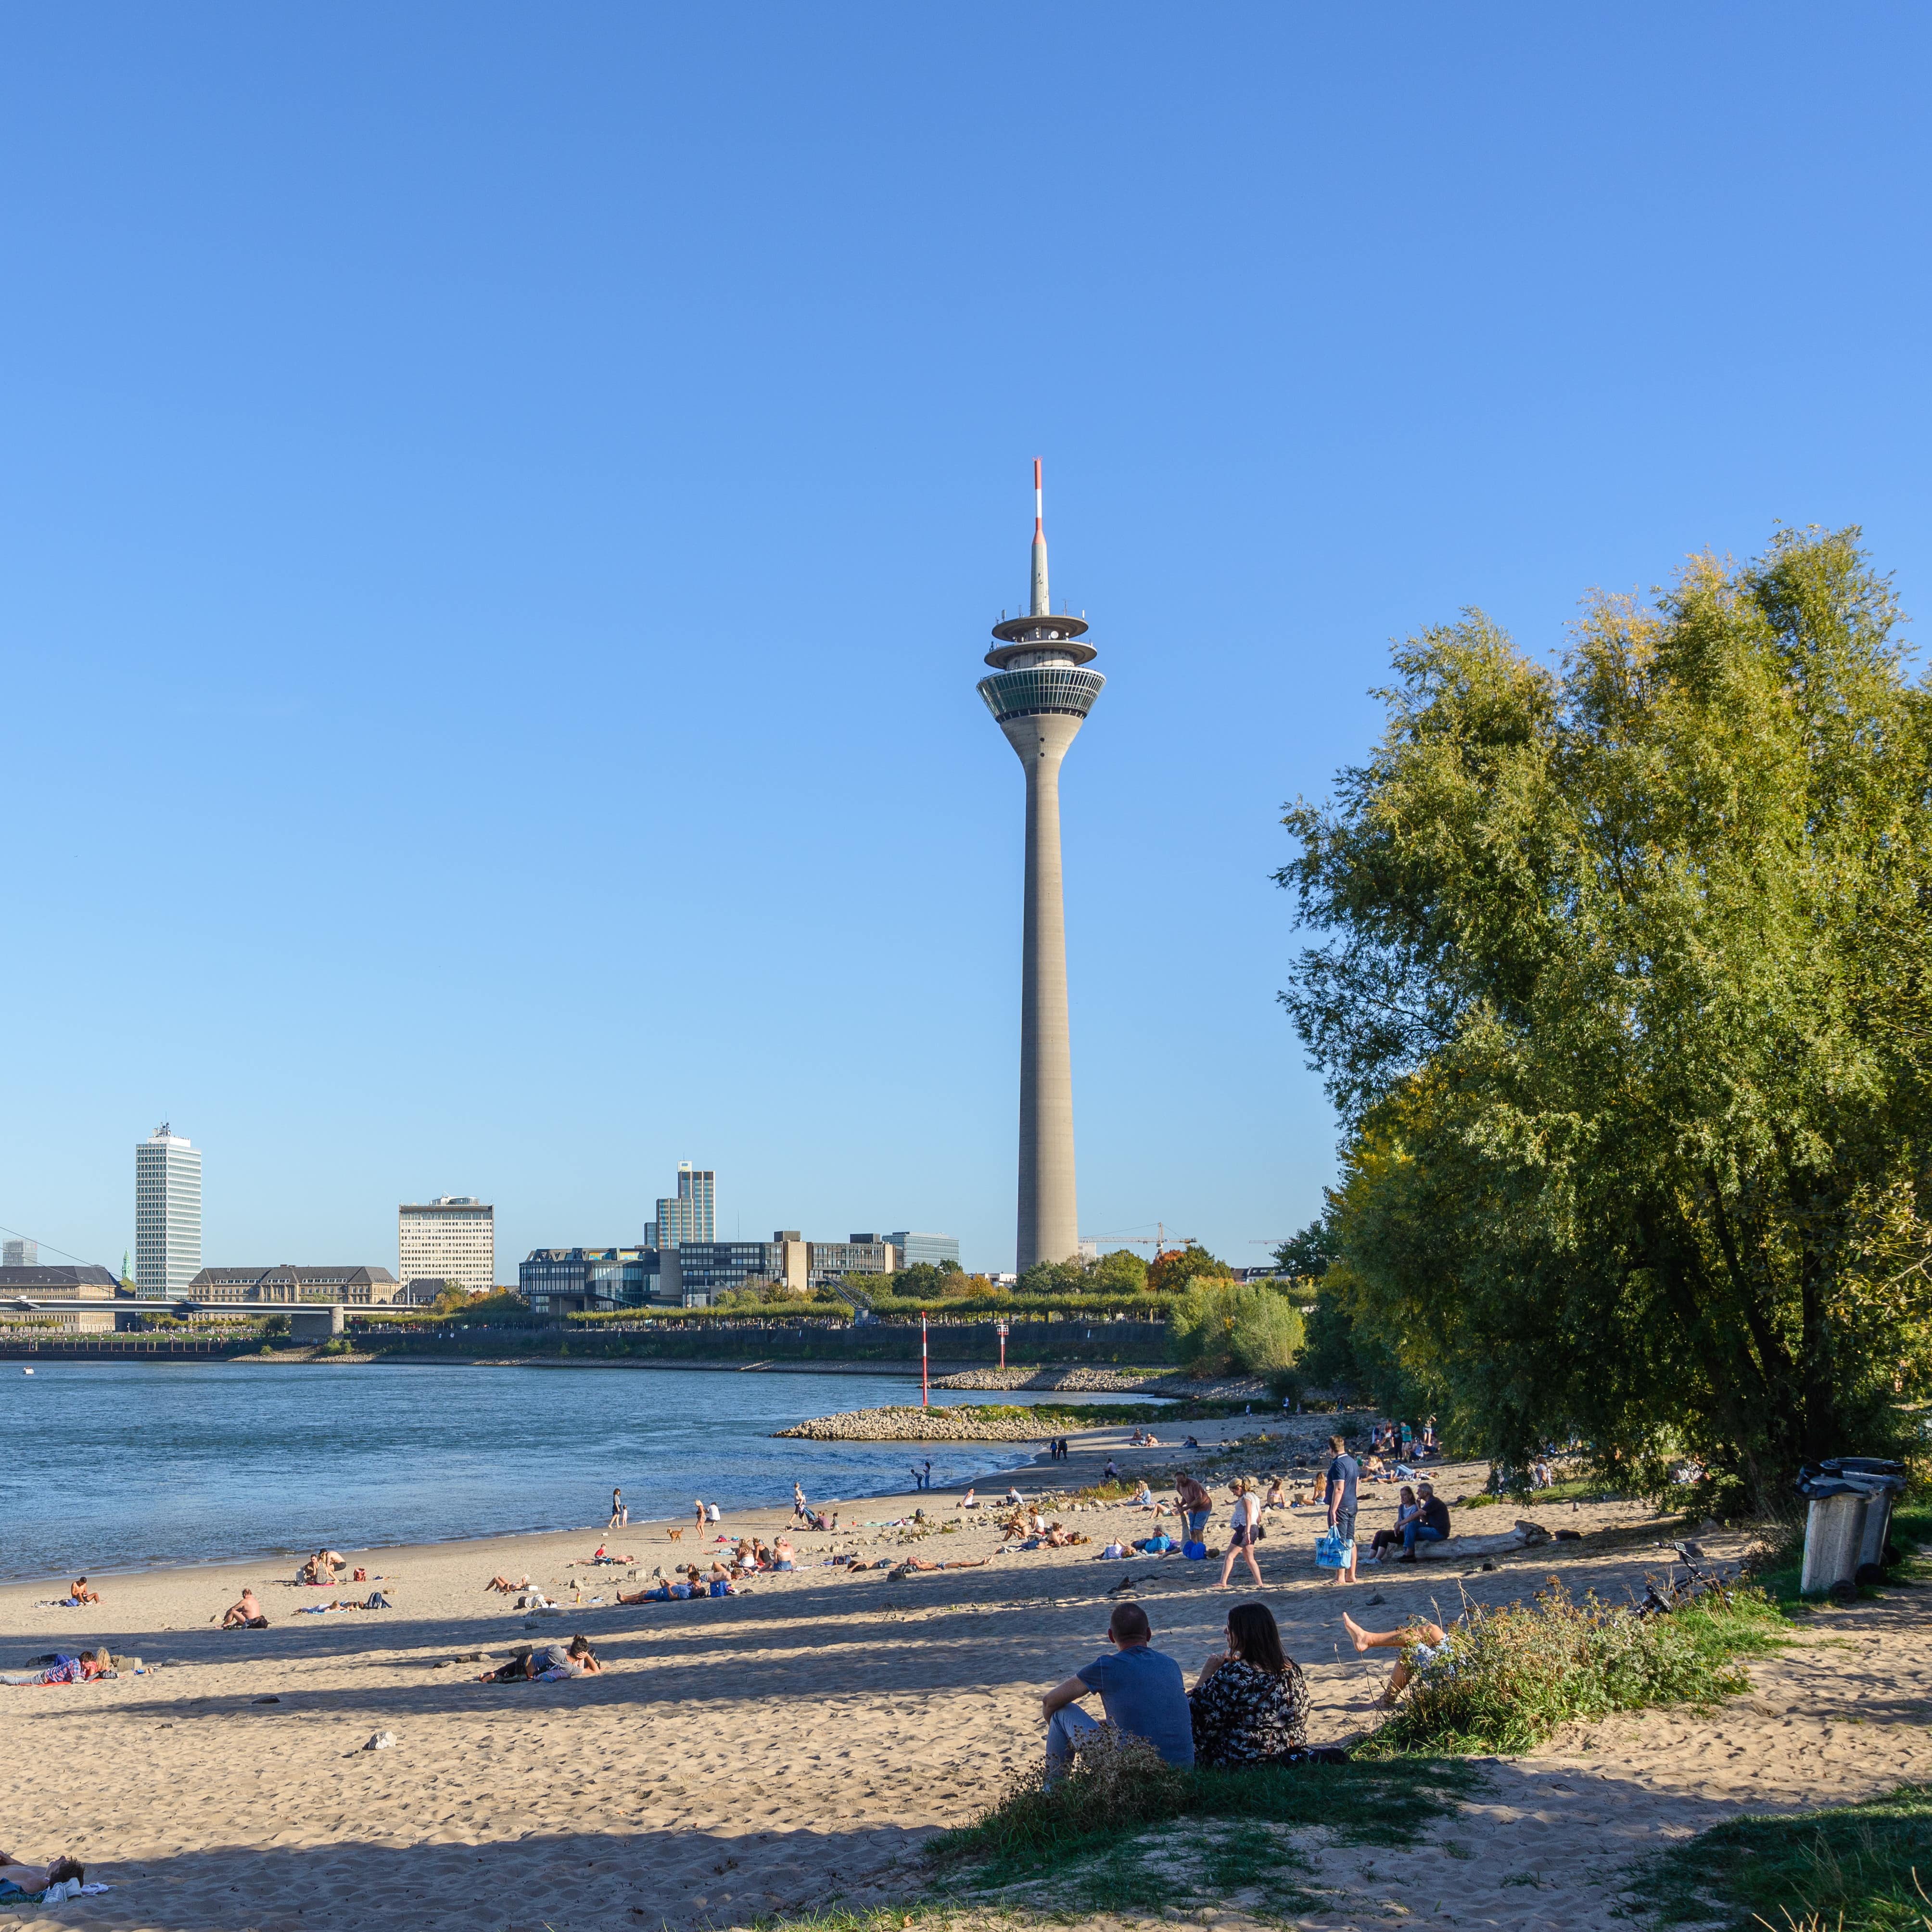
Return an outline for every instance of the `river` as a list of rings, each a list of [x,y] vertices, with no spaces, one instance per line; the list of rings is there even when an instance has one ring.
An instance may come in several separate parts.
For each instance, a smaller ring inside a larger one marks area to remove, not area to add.
[[[0,1374],[0,1581],[88,1574],[286,1553],[410,1544],[602,1525],[614,1485],[621,1486],[634,1521],[682,1517],[699,1495],[728,1510],[788,1502],[794,1480],[814,1502],[908,1490],[915,1445],[772,1439],[772,1431],[816,1414],[919,1400],[916,1377],[452,1365],[49,1363],[26,1376],[10,1361]],[[1031,1453],[1021,1444],[966,1442],[919,1448],[940,1490],[1025,1463]],[[934,1401],[1040,1402],[1052,1396],[934,1391]]]

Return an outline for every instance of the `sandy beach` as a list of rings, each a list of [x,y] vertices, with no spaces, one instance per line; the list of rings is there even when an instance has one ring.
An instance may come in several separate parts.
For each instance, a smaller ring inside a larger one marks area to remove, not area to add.
[[[310,1616],[297,1606],[338,1594],[291,1587],[292,1562],[159,1572],[106,1579],[98,1609],[36,1608],[46,1583],[0,1589],[0,1664],[104,1642],[154,1668],[91,1686],[0,1690],[16,1742],[4,1768],[6,1849],[22,1857],[71,1850],[112,1888],[58,1908],[63,1924],[203,1932],[304,1927],[343,1915],[470,1932],[734,1924],[916,1893],[922,1838],[975,1816],[1040,1750],[1039,1692],[1102,1649],[1108,1591],[1131,1574],[1156,1636],[1192,1676],[1240,1592],[1217,1592],[1218,1564],[1094,1559],[1109,1534],[1145,1534],[1148,1519],[1123,1504],[1063,1519],[1096,1539],[1084,1549],[999,1556],[987,1568],[892,1580],[824,1567],[832,1550],[892,1554],[915,1507],[962,1527],[916,1544],[927,1558],[985,1556],[998,1541],[993,1525],[944,1493],[848,1505],[838,1538],[800,1536],[800,1570],[758,1580],[743,1598],[614,1609],[613,1580],[693,1558],[697,1534],[639,1525],[610,1539],[637,1564],[592,1571],[598,1531],[346,1554],[381,1576],[394,1610]],[[1708,1715],[1665,1712],[1572,1730],[1532,1758],[1490,1766],[1484,1790],[1453,1820],[1420,1831],[1416,1853],[1317,1852],[1328,1909],[1298,1922],[1331,1928],[1388,1922],[1610,1930],[1630,1861],[1742,1809],[1847,1802],[1932,1772],[1932,1619],[1913,1592],[1820,1614],[1789,1654],[1750,1665],[1754,1694]],[[1315,1515],[1274,1516],[1260,1552],[1264,1592],[1313,1689],[1318,1741],[1359,1732],[1387,1672],[1346,1647],[1340,1611],[1392,1625],[1412,1613],[1528,1594],[1550,1576],[1612,1597],[1663,1565],[1664,1526],[1640,1504],[1466,1512],[1458,1530],[1501,1529],[1516,1513],[1583,1534],[1468,1574],[1458,1564],[1367,1569],[1359,1588],[1339,1590],[1312,1563]],[[1128,1447],[1125,1426],[1085,1431],[1069,1462],[1019,1472],[1027,1494],[1093,1481],[1110,1454],[1126,1474],[1190,1461],[1211,1469],[1234,1423],[1201,1426],[1198,1457]],[[606,1662],[601,1676],[556,1684],[488,1685],[474,1680],[514,1646],[583,1630]],[[530,1575],[570,1607],[537,1630],[484,1584],[496,1571]],[[215,1623],[245,1582],[260,1593],[272,1628],[221,1632]],[[1364,1534],[1394,1517],[1394,1490],[1364,1490]],[[1483,1466],[1452,1465],[1438,1478],[1445,1496],[1481,1488]],[[770,1538],[788,1511],[734,1516],[724,1529]],[[1711,1556],[1735,1561],[1742,1538],[1703,1533]],[[1220,1902],[1218,1926],[1240,1922],[1239,1886]]]

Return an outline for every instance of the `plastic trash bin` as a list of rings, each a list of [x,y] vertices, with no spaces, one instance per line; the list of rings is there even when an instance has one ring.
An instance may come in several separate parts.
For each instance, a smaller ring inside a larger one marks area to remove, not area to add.
[[[1867,1509],[1855,1580],[1861,1584],[1882,1580],[1894,1498],[1904,1492],[1906,1472],[1904,1463],[1877,1457],[1827,1458],[1818,1467],[1828,1475],[1849,1482],[1865,1492]]]
[[[1864,1490],[1840,1480],[1814,1477],[1808,1483],[1800,1478],[1800,1492],[1809,1499],[1799,1592],[1806,1596],[1853,1586],[1862,1554],[1868,1499]]]

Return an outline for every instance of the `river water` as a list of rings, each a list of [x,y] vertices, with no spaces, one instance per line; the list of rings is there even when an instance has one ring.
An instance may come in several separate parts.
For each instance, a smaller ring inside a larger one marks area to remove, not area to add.
[[[635,1521],[682,1516],[698,1495],[728,1510],[788,1502],[796,1480],[814,1503],[910,1489],[910,1462],[931,1456],[934,1488],[952,1487],[1030,1461],[1029,1448],[996,1443],[872,1444],[772,1439],[772,1431],[817,1414],[918,1400],[917,1378],[875,1376],[394,1364],[243,1365],[208,1364],[49,1363],[25,1376],[14,1363],[0,1364],[0,1580],[70,1576],[334,1548],[343,1550],[602,1525],[618,1484]],[[935,1390],[935,1402],[990,1398]],[[1053,1400],[1019,1393],[991,1398],[1010,1402]]]

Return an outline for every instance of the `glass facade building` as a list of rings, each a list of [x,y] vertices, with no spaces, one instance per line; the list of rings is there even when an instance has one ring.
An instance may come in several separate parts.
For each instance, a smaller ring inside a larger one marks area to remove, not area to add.
[[[650,1249],[611,1247],[534,1250],[519,1267],[519,1292],[536,1313],[549,1316],[573,1312],[608,1312],[645,1306],[657,1292],[659,1256]]]
[[[136,1146],[135,1274],[138,1291],[142,1296],[168,1297],[183,1294],[202,1267],[202,1155],[186,1138],[172,1136],[169,1124],[164,1123],[149,1140]]]
[[[960,1245],[957,1237],[940,1234],[900,1231],[891,1234],[886,1238],[899,1252],[898,1266],[904,1268],[921,1262],[939,1267],[949,1262],[956,1267],[960,1264]]]

